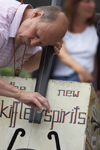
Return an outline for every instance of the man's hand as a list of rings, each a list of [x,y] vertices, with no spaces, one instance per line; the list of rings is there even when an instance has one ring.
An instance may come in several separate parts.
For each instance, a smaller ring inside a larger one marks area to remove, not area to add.
[[[85,68],[81,66],[81,68],[78,74],[79,78],[81,82],[92,82],[93,81],[93,77]]]
[[[39,109],[43,110],[45,106],[45,109],[46,107],[48,114],[51,110],[50,109],[50,107],[49,103],[47,99],[37,92],[30,92],[21,90],[6,82],[0,79],[0,96],[4,96],[14,98],[27,105],[32,107],[37,110],[41,110]]]
[[[43,110],[45,106],[46,108],[48,113],[50,113],[51,109],[50,111],[50,106],[48,100],[40,94],[38,92],[34,92],[20,91],[20,95],[17,99],[21,102],[27,105],[32,107],[33,108],[37,110],[41,110],[39,109]]]
[[[61,40],[55,44],[54,47],[54,54],[59,54],[60,50],[62,47],[63,41]]]

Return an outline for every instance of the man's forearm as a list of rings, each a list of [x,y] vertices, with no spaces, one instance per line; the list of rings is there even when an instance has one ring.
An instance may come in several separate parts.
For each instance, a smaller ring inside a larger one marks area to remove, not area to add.
[[[14,98],[18,100],[20,102],[32,107],[37,110],[41,110],[39,109],[43,110],[44,109],[43,106],[45,106],[47,110],[47,112],[49,112],[50,114],[51,109],[50,111],[50,106],[48,100],[44,97],[43,96],[36,92],[32,92],[20,90],[15,87],[12,85],[8,83],[7,83],[4,81],[0,79],[0,96],[4,96]]]
[[[38,69],[39,67],[41,57],[42,51],[40,51],[38,52],[31,57],[28,61],[26,61],[22,67],[23,70],[27,72],[33,72],[33,71]]]
[[[0,96],[12,97],[13,98],[18,99],[20,95],[20,90],[15,87],[12,85],[11,85],[8,83],[0,79]]]

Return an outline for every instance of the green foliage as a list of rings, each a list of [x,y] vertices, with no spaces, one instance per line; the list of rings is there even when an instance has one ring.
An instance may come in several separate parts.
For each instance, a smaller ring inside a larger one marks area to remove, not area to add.
[[[3,76],[14,76],[14,67],[12,65],[11,67],[1,68],[0,69],[0,75]],[[29,74],[23,71],[22,70],[19,76],[20,77],[30,78],[31,76],[31,74]]]

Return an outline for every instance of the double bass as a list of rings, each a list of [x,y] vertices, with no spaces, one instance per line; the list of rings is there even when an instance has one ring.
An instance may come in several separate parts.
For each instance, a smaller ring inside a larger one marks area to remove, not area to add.
[[[54,51],[53,46],[46,46],[48,47],[44,47],[43,50],[41,58],[40,65],[38,73],[37,80],[35,88],[35,92],[39,92],[41,95],[45,97],[46,93],[47,87],[48,82],[51,68],[53,57],[53,53]],[[32,108],[31,109],[29,120],[29,123],[33,123],[32,122],[40,124],[41,122],[42,112],[44,111],[38,111]],[[62,6],[62,2],[64,1],[60,0],[52,0],[51,6],[52,4],[52,6],[56,6],[60,7]]]

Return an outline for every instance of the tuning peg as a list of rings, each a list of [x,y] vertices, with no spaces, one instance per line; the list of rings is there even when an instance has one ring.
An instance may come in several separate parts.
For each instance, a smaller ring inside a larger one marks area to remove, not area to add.
[[[94,127],[94,131],[98,128],[100,128],[100,126],[96,125]]]
[[[100,123],[92,117],[91,118],[91,123],[95,122],[96,123],[97,123],[100,128]]]
[[[91,117],[91,123],[95,122],[97,121],[92,118],[94,117]]]

